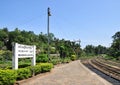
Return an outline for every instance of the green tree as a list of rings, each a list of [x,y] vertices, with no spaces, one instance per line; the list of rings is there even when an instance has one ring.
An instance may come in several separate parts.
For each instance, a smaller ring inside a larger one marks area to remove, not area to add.
[[[0,48],[1,50],[4,46],[4,42],[0,41]]]
[[[120,56],[120,31],[118,32],[116,32],[115,35],[112,36],[113,40],[113,42],[109,50],[109,55],[114,57],[118,59]]]
[[[108,49],[105,47],[101,45],[99,45],[95,47],[95,53],[96,55],[101,54],[106,54]]]
[[[7,28],[2,28],[4,29],[0,29],[0,49],[7,49],[8,40],[9,40],[8,36],[8,32]]]
[[[85,53],[88,55],[95,55],[95,46],[91,45],[87,45],[84,49]]]

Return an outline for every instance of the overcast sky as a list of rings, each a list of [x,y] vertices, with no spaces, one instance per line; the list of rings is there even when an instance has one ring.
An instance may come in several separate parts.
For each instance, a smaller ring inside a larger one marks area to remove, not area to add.
[[[51,15],[53,16],[50,16],[50,31],[52,34],[53,32],[56,37],[61,39],[63,38],[67,40],[76,40],[80,39],[82,48],[84,48],[86,45],[91,44],[96,46],[100,44],[101,45],[106,46],[108,47],[112,41],[112,38],[111,37],[118,31],[120,31],[120,0],[0,0],[0,28],[7,27],[10,31],[15,29],[16,27],[20,29],[21,30],[33,31],[34,33],[39,34],[40,32],[47,33],[47,8],[50,7]]]

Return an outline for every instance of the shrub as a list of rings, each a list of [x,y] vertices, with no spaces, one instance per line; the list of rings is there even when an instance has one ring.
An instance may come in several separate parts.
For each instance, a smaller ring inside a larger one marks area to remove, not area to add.
[[[11,62],[12,58],[12,52],[10,51],[6,51],[3,53],[3,58],[4,56],[5,60],[10,60]]]
[[[21,64],[17,67],[21,68],[24,68],[30,66],[30,64],[28,63],[23,63],[25,64]]]
[[[36,75],[40,73],[41,73],[41,65],[35,65],[37,66],[32,66],[28,67],[31,71],[32,75],[36,74],[34,75]]]
[[[34,66],[34,69],[35,75],[41,73],[41,65],[38,65]]]
[[[56,49],[55,47],[50,47],[50,52],[51,54],[55,54],[56,52],[55,53]]]
[[[16,76],[17,77],[16,71],[12,70],[0,70],[0,85],[13,85],[16,80]]]
[[[54,65],[58,64],[58,60],[54,59],[53,58],[50,62]]]
[[[50,64],[51,63],[54,65],[61,63],[61,59],[59,58],[54,58],[50,60]]]
[[[17,71],[17,80],[27,79],[28,78],[32,76],[31,70],[28,68],[21,68],[15,71]]]
[[[53,64],[51,63],[42,63],[40,64],[41,66],[41,72],[43,73],[44,72],[48,72],[53,68]]]
[[[53,64],[51,63],[42,63],[40,64],[39,64],[35,66],[30,66],[26,68],[21,68],[17,70],[1,70],[0,68],[0,85],[13,85],[16,80],[19,80],[26,79],[32,76],[32,74],[38,75],[37,74],[45,72],[49,72],[53,67]]]
[[[0,55],[1,55],[6,51],[1,50],[0,51]]]
[[[6,51],[0,50],[0,60],[5,62],[6,61],[11,61],[12,59],[12,52],[10,51]]]
[[[42,62],[44,63],[49,61],[49,59],[46,54],[41,54],[37,56],[36,62],[39,62],[37,63]]]
[[[50,56],[50,63],[54,64],[52,65],[60,64],[61,62],[61,58],[56,56]]]
[[[71,60],[73,61],[77,59],[76,55],[71,55]]]
[[[71,57],[67,57],[63,59],[62,58],[62,63],[69,63],[71,61],[70,58]]]

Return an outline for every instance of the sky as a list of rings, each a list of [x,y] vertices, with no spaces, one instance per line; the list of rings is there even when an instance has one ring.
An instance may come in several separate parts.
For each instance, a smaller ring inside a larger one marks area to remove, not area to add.
[[[74,41],[75,40],[81,40],[81,47],[83,48],[87,45],[95,45],[93,46],[102,45],[108,47],[110,46],[112,42],[112,38],[111,38],[116,32],[120,31],[120,0],[0,0],[0,29],[7,27],[9,31],[11,31],[18,27],[20,30],[32,31],[36,34],[39,34],[40,32],[47,33],[47,8],[50,7],[50,12],[52,16],[50,16],[50,24],[49,29],[50,27],[50,32],[54,34],[56,38]]]

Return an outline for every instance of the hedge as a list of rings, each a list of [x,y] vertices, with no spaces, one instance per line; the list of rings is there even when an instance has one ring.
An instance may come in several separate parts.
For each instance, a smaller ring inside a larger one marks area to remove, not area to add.
[[[27,79],[28,78],[32,76],[31,70],[27,68],[21,68],[17,70],[16,69],[17,75],[17,80]]]
[[[71,60],[73,61],[77,59],[76,55],[71,55]]]
[[[14,70],[0,70],[0,85],[13,85],[16,80],[17,76],[17,72]]]
[[[29,78],[33,76],[33,74],[37,75],[37,74],[45,72],[49,72],[53,67],[53,64],[51,63],[39,63],[41,64],[37,64],[36,66],[30,66],[25,68],[21,68],[17,70],[0,70],[0,85],[13,85],[14,84],[16,80],[20,80]]]
[[[42,74],[44,72],[48,72],[52,69],[50,68],[53,68],[53,64],[49,63],[42,63],[40,64],[41,66],[41,70]]]
[[[47,55],[48,54],[41,54],[37,56],[36,59],[37,64],[38,63],[43,62],[41,63],[45,63],[49,61],[49,59]]]
[[[35,66],[31,66],[27,68],[30,69],[32,74],[32,76],[36,75],[40,73],[41,73],[41,65],[37,65]]]

